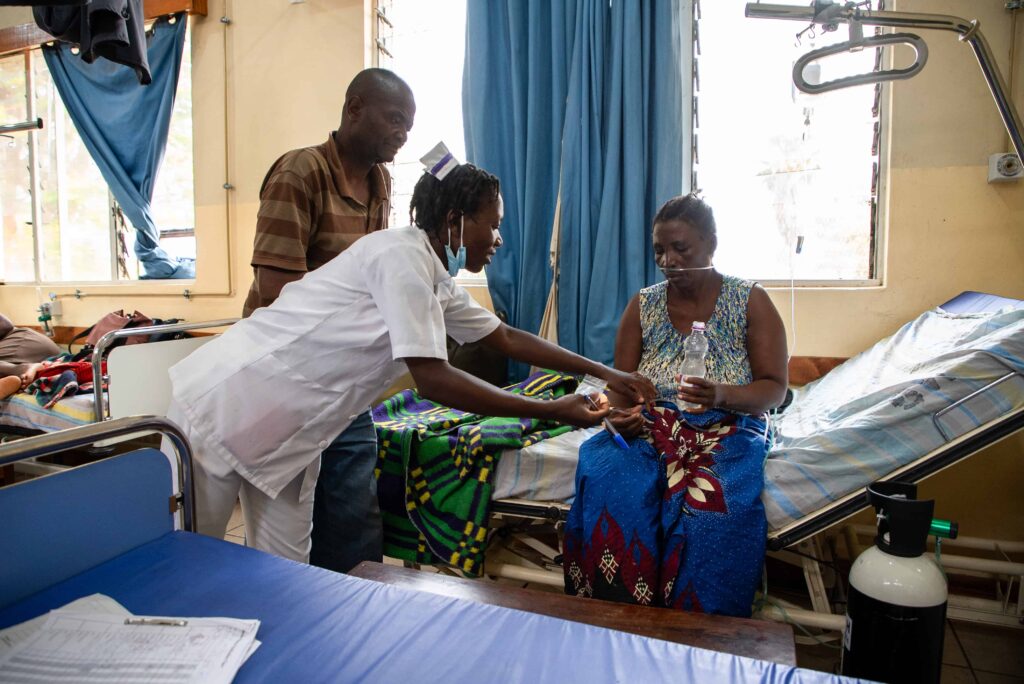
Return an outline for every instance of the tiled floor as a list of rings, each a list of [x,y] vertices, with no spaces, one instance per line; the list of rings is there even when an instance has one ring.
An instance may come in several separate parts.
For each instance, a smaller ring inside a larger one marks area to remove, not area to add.
[[[244,524],[239,504],[237,502],[228,525],[225,540],[244,545],[245,543],[245,537]]]
[[[943,667],[941,680],[943,684],[1024,684],[1024,629],[999,628],[972,623],[947,621],[943,654]],[[840,652],[837,647],[822,645],[808,646],[797,644],[797,660],[800,667],[835,673],[840,670]],[[244,545],[244,526],[240,509],[237,505],[230,520],[225,540]],[[549,589],[539,586],[534,588]]]
[[[1024,629],[1003,628],[958,621],[947,621],[943,651],[943,666],[941,680],[944,684],[969,684],[1024,683]],[[797,644],[797,663],[802,667],[828,672],[839,672],[840,652],[837,648],[817,645],[808,646]]]

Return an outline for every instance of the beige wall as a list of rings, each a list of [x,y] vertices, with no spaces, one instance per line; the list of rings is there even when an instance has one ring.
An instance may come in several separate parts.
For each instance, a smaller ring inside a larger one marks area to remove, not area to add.
[[[269,164],[284,150],[320,142],[338,124],[345,84],[367,62],[367,0],[310,0],[294,5],[281,0],[211,0],[209,17],[194,20],[193,59],[198,268],[196,283],[153,283],[103,287],[84,285],[85,299],[64,299],[64,315],[57,324],[85,326],[113,308],[137,308],[152,316],[204,320],[238,315],[250,280],[249,262],[260,183]],[[1001,122],[970,49],[951,34],[924,32],[930,48],[930,61],[921,76],[892,85],[885,152],[889,159],[882,286],[862,289],[797,289],[796,298],[797,354],[844,356],[855,354],[924,310],[970,288],[1024,299],[1024,183],[990,185],[985,181],[988,155],[1009,150]],[[938,477],[932,494],[963,508],[979,528],[1000,529],[1024,539],[1024,505],[1009,493],[1024,491],[1024,437],[1019,437]],[[1005,0],[898,0],[896,10],[962,14],[979,19],[1005,76],[1011,39]],[[19,324],[35,321],[36,288],[0,287],[0,309]],[[1024,112],[1024,17],[1017,22],[1017,64],[1014,89],[1017,108]],[[982,480],[999,487],[989,507],[972,506],[984,488]],[[0,26],[26,21],[26,9],[0,10]],[[773,291],[772,296],[782,312],[789,312],[789,292]],[[180,295],[186,287],[200,295],[187,301]],[[47,286],[42,290],[67,293],[75,288]],[[225,13],[233,21],[227,27],[218,20]],[[236,187],[229,192],[221,188],[226,179]]]
[[[29,23],[33,21],[32,9],[29,7],[7,7],[5,8],[0,8],[0,27]]]

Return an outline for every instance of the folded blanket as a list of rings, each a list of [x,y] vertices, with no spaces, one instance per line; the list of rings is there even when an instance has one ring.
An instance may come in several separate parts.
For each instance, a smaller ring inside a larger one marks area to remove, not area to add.
[[[524,447],[573,429],[553,422],[518,418],[489,417],[448,408],[424,399],[412,390],[405,390],[373,409],[378,441],[378,490],[384,525],[384,554],[411,562],[450,565],[472,575],[481,574],[488,529],[487,524],[497,458],[503,449]],[[571,376],[539,373],[518,384],[504,388],[508,392],[549,400],[574,391],[577,381]]]
[[[36,378],[24,391],[28,394],[34,394],[40,405],[47,409],[52,409],[58,401],[67,396],[73,396],[79,392],[91,392],[93,388],[93,370],[91,362],[79,361],[70,361],[70,354],[60,354],[42,363],[36,374]],[[106,361],[102,361],[101,369],[106,374]]]

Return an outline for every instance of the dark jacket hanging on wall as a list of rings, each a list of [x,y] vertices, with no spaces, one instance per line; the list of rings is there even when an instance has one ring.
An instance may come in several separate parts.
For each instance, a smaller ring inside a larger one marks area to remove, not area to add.
[[[98,56],[135,69],[140,84],[147,85],[152,81],[148,61],[143,6],[143,0],[92,0],[83,6],[35,6],[33,12],[37,25],[46,32],[63,41],[79,44],[81,59],[91,64]]]

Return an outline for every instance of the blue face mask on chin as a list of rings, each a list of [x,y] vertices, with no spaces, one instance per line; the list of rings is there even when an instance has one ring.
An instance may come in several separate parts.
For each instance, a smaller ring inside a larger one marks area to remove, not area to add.
[[[445,247],[447,259],[447,268],[449,275],[453,277],[457,276],[459,272],[465,268],[467,256],[466,248],[463,241],[464,229],[464,217],[460,217],[460,245],[457,254],[452,252],[451,245],[451,231],[449,228],[449,242]]]

